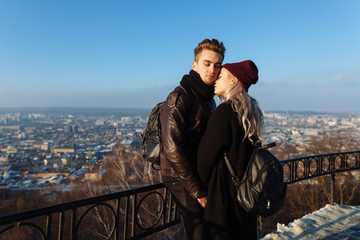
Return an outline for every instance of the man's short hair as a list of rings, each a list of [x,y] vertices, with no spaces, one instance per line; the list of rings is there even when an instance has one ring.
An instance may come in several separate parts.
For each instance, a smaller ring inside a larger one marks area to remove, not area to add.
[[[224,59],[225,50],[226,50],[223,44],[223,42],[220,42],[216,39],[211,39],[213,40],[208,39],[204,39],[203,41],[198,44],[198,45],[194,50],[194,58],[196,62],[198,61],[200,53],[204,50],[211,50],[213,51],[221,54],[223,59]]]

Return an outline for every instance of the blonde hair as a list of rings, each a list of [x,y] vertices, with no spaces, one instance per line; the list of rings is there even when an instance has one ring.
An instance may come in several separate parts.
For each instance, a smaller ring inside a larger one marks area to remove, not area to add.
[[[225,93],[225,97],[219,97],[219,102],[227,101],[231,101],[232,107],[237,113],[237,117],[239,122],[243,127],[245,132],[244,136],[243,141],[247,138],[252,142],[253,142],[252,136],[261,140],[262,130],[264,121],[263,118],[263,114],[259,106],[257,101],[248,94],[238,81],[233,87],[228,89]]]

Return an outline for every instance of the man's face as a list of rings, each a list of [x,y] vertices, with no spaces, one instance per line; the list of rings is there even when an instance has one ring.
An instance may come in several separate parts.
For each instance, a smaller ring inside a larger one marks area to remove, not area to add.
[[[211,50],[203,50],[200,54],[198,60],[193,62],[193,70],[197,72],[200,76],[203,82],[208,85],[212,85],[217,78],[222,64],[223,59],[221,54],[213,51]]]

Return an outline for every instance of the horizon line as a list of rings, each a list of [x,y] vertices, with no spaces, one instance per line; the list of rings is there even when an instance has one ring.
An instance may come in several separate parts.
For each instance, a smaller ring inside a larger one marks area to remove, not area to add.
[[[23,106],[19,107],[0,107],[0,110],[4,111],[5,110],[12,110],[39,109],[95,109],[114,110],[151,110],[151,109],[156,106],[150,107],[106,107],[100,106],[96,107],[96,106],[92,107],[86,106]],[[289,112],[289,113],[293,112],[298,113],[302,112],[311,113],[360,113],[360,110],[309,110],[303,109],[305,110],[278,110],[275,109],[271,110],[263,110],[264,113],[273,112]]]

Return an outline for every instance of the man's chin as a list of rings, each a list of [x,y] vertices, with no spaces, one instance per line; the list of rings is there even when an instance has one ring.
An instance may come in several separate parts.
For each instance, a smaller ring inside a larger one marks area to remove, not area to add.
[[[214,84],[215,80],[211,79],[206,79],[206,81],[204,81],[206,85],[210,86]]]

